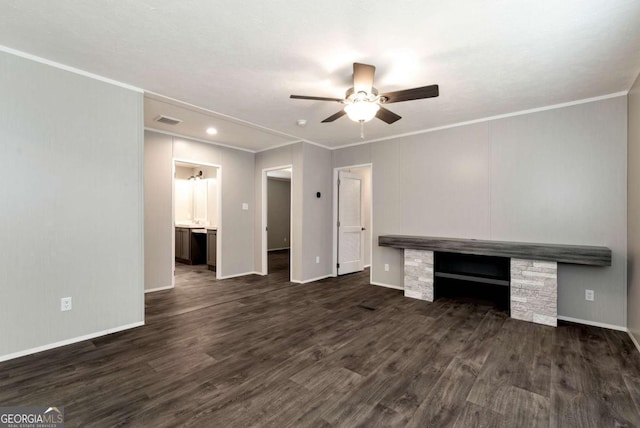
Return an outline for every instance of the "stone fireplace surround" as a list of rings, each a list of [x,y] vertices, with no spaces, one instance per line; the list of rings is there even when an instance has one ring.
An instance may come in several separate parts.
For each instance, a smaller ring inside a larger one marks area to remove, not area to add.
[[[379,236],[379,245],[404,249],[404,286],[405,296],[430,302],[434,300],[434,252],[441,252],[505,257],[510,257],[510,305],[512,318],[556,327],[557,323],[557,263],[566,263],[603,266],[611,266],[611,250],[605,247],[547,244],[426,237],[391,235]]]

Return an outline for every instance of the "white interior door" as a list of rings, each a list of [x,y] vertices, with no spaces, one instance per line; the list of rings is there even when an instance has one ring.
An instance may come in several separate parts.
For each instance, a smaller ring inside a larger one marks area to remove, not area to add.
[[[360,176],[343,171],[339,171],[338,196],[338,267],[337,271],[339,275],[360,271],[364,269],[362,253],[363,249],[363,242],[361,206],[362,194],[362,182]]]

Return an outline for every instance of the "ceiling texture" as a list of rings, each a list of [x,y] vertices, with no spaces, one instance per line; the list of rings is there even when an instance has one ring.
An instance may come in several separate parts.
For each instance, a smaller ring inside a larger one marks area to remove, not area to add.
[[[627,91],[640,70],[640,2],[636,0],[461,0],[457,1],[397,0],[329,0],[321,1],[144,0],[128,1],[104,0],[5,0],[0,3],[0,45],[149,90],[145,100],[145,126],[254,151],[258,151],[295,141],[307,141],[333,148],[354,143],[379,139],[504,114]],[[393,104],[388,107],[403,118],[390,126],[376,119],[365,124],[365,140],[360,140],[360,126],[345,117],[327,125],[319,122],[342,108],[338,103],[289,99],[290,94],[342,97],[350,85],[353,61],[376,65],[375,87],[385,92],[439,83],[441,97]],[[160,113],[185,120],[175,127],[164,127],[152,119]],[[210,137],[203,131],[213,125],[219,134]],[[298,118],[308,121],[304,128],[296,124]]]

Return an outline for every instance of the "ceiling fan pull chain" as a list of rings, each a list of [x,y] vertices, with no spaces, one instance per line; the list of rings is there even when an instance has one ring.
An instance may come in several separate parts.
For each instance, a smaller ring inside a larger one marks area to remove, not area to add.
[[[360,138],[363,139],[365,138],[364,133],[364,125],[365,121],[364,120],[360,120]]]

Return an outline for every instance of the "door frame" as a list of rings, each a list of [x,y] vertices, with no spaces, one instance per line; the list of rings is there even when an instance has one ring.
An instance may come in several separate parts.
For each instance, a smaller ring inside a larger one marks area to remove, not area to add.
[[[374,237],[373,230],[374,221],[373,214],[373,201],[374,197],[373,186],[373,163],[366,163],[362,164],[356,164],[333,168],[333,213],[332,236],[332,276],[337,278],[338,274],[337,270],[338,256],[338,229],[337,225],[338,221],[338,203],[339,199],[338,190],[338,180],[340,171],[366,167],[370,168],[370,181],[369,185],[370,191],[370,202],[369,206],[370,222],[370,243],[369,256],[370,282],[372,281],[373,271],[372,265],[373,263],[373,241]]]
[[[221,249],[222,223],[222,165],[210,163],[200,161],[196,161],[192,159],[172,157],[172,181],[171,204],[171,243],[172,265],[172,282],[171,287],[175,288],[175,184],[176,162],[190,163],[196,166],[200,165],[204,166],[217,168],[216,180],[217,182],[217,223],[216,244],[217,248],[216,255],[216,280],[222,277],[222,253]]]
[[[262,169],[261,179],[262,189],[261,230],[262,242],[261,250],[262,264],[261,275],[268,275],[268,246],[267,215],[268,205],[267,182],[267,172],[274,171],[291,168],[290,193],[290,226],[289,249],[290,253],[289,268],[289,279],[290,283],[293,270],[293,259],[294,241],[293,237],[294,233],[293,224],[294,193],[293,189],[294,183],[293,164],[279,166],[266,168]]]

